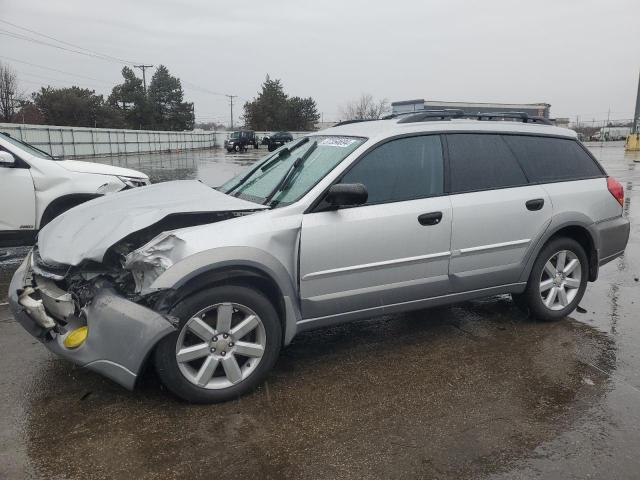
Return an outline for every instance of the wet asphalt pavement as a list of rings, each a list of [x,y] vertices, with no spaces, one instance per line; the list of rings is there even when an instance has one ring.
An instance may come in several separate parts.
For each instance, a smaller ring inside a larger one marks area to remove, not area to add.
[[[249,396],[222,405],[198,406],[181,403],[164,390],[150,370],[133,393],[53,356],[21,329],[3,303],[8,282],[25,249],[12,249],[0,263],[0,478],[225,478],[425,478],[552,479],[589,478],[628,479],[640,477],[640,252],[640,162],[640,154],[625,155],[620,144],[590,146],[610,174],[622,181],[628,190],[625,210],[633,225],[626,255],[601,269],[599,281],[589,284],[580,311],[565,320],[545,325],[525,318],[506,296],[399,315],[381,317],[300,335],[282,354],[267,383]],[[256,152],[232,156],[218,150],[100,160],[145,171],[154,182],[178,178],[199,178],[209,185],[218,185],[256,159]]]

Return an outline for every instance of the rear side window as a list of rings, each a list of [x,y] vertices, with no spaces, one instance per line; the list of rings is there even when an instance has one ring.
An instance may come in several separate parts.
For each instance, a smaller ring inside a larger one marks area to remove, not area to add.
[[[504,135],[504,139],[518,158],[527,176],[531,182],[546,182],[561,181],[599,177],[603,176],[602,172],[594,161],[575,140],[567,139],[514,135]]]
[[[385,143],[369,153],[359,161],[356,165],[343,176],[340,183],[361,183],[366,186],[368,193],[368,204],[404,201],[438,195],[442,194],[444,185],[442,148],[439,135],[422,136],[402,138]]]
[[[512,187],[524,185],[528,183],[527,179],[515,156],[501,137],[496,134],[448,134],[447,139],[450,162],[451,184],[452,193],[457,193],[498,188]]]

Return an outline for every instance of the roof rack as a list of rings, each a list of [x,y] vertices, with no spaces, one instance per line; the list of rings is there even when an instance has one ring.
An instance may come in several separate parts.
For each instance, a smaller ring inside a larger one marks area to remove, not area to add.
[[[380,119],[355,119],[351,120],[348,120],[342,121],[332,126],[335,127],[357,123],[373,121],[376,121]]]
[[[452,118],[461,118],[466,115],[464,111],[459,109],[447,109],[443,110],[427,110],[414,112],[410,115],[406,116],[396,123],[410,123],[428,121],[445,120],[449,120]]]
[[[520,120],[524,123],[538,123],[546,125],[553,125],[552,121],[547,118],[539,116],[531,116],[525,112],[491,112],[487,113],[478,113],[475,117],[479,120],[489,120],[489,121],[497,119],[513,119]]]
[[[380,120],[385,120],[395,119],[401,117],[397,124],[424,122],[427,121],[435,121],[450,120],[454,118],[461,118],[490,121],[510,119],[520,121],[524,123],[534,123],[548,125],[554,125],[550,119],[539,116],[532,116],[524,112],[506,112],[468,113],[460,109],[444,109],[442,110],[421,110],[409,112],[397,113],[384,116]],[[379,120],[380,119],[360,119],[356,120],[348,120],[340,122],[334,126],[340,126],[357,123]]]

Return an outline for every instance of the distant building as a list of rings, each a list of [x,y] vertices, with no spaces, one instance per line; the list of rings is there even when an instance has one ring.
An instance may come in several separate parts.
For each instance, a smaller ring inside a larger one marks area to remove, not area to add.
[[[550,104],[544,103],[522,104],[491,103],[471,102],[459,102],[429,101],[422,99],[400,101],[392,102],[392,113],[404,113],[421,110],[434,110],[457,109],[461,110],[468,114],[504,112],[523,112],[533,116],[539,116],[549,118],[550,114]]]

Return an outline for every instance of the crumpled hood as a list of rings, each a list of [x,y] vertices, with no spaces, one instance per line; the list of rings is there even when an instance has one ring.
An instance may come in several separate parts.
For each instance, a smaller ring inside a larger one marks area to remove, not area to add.
[[[153,225],[169,215],[181,213],[239,211],[266,209],[265,206],[223,194],[195,180],[166,182],[128,190],[95,199],[82,204],[66,212],[53,220],[40,231],[38,238],[38,247],[40,256],[46,263],[70,265],[76,266],[86,259],[101,262],[107,250],[128,235]]]
[[[58,165],[70,171],[80,173],[85,173],[105,175],[120,176],[135,178],[147,179],[148,176],[138,171],[125,168],[102,164],[98,163],[73,160],[62,160],[57,162]]]

